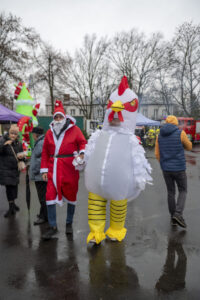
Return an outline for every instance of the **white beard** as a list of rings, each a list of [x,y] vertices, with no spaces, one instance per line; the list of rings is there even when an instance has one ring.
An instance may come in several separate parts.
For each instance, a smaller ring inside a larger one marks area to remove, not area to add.
[[[64,125],[66,121],[65,117],[63,120],[59,121],[53,121],[53,128],[56,134],[56,135],[60,135],[59,134]]]

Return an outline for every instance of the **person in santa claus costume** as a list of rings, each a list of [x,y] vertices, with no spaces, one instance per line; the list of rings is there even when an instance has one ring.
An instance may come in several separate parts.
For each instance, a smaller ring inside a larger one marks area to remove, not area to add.
[[[53,116],[53,121],[50,125],[50,129],[47,131],[44,142],[42,153],[41,168],[40,173],[41,171],[44,180],[48,181],[47,184],[46,200],[48,216],[48,220],[50,227],[48,231],[42,236],[43,239],[48,240],[57,233],[56,212],[56,204],[62,205],[65,200],[68,204],[67,209],[66,230],[66,234],[72,233],[72,225],[76,202],[76,198],[78,189],[79,172],[75,166],[83,163],[84,156],[84,152],[86,141],[80,129],[75,125],[76,121],[73,117],[66,115],[61,100],[56,100]],[[72,163],[75,159],[76,164]]]
[[[124,76],[117,90],[112,93],[109,99],[105,116],[102,130],[98,130],[91,136],[86,147],[85,156],[86,167],[85,170],[85,181],[86,187],[89,192],[88,201],[88,220],[90,231],[86,242],[93,242],[98,244],[105,239],[106,235],[111,239],[115,241],[122,241],[125,237],[126,233],[125,222],[127,210],[127,202],[136,198],[145,187],[145,183],[150,183],[152,179],[150,175],[151,171],[151,167],[145,157],[145,152],[134,133],[136,124],[136,119],[138,104],[138,96],[129,88],[127,78]],[[104,234],[106,219],[106,207],[108,199],[110,202],[110,226]]]

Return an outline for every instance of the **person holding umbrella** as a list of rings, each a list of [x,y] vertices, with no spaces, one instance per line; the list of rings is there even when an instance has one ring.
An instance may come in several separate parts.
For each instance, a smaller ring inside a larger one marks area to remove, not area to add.
[[[48,216],[48,220],[50,227],[46,233],[41,237],[45,240],[48,240],[57,233],[56,212],[56,204],[62,205],[64,201],[68,203],[67,209],[66,230],[66,234],[72,233],[72,225],[76,202],[76,197],[78,189],[79,174],[78,167],[71,163],[75,160],[78,164],[83,162],[85,145],[86,141],[80,129],[75,125],[76,121],[73,117],[66,115],[61,100],[56,100],[53,116],[53,121],[50,125],[50,129],[47,131],[44,142],[42,154],[41,168],[40,172],[42,172],[43,180],[48,181],[47,186],[46,200]]]
[[[33,139],[35,140],[35,144],[33,149],[32,152],[30,164],[30,179],[34,181],[38,196],[40,204],[40,212],[37,219],[34,223],[34,225],[40,225],[44,223],[48,222],[47,212],[46,201],[46,192],[47,182],[43,180],[42,175],[40,172],[41,159],[42,151],[44,140],[44,129],[38,126],[33,128],[32,133]]]

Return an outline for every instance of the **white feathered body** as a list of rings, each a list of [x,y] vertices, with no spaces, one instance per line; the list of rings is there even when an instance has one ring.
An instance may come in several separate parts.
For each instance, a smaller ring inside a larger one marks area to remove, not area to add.
[[[151,168],[144,154],[145,152],[135,135],[122,129],[118,131],[111,130],[107,131],[103,130],[97,130],[90,138],[86,147],[85,158],[86,162],[85,175],[85,184],[88,191],[99,195],[108,200],[119,200],[126,199],[131,200],[137,197],[144,188],[146,183],[151,181],[151,176],[148,174],[151,172]]]

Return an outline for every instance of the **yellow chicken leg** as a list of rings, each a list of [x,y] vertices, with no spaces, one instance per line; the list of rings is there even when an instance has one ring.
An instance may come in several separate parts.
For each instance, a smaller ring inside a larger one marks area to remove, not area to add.
[[[111,239],[114,240],[122,241],[125,238],[127,229],[125,228],[124,227],[126,217],[127,207],[127,199],[123,199],[125,200],[114,201],[116,200],[111,200],[110,209],[110,226],[106,232],[105,234]]]
[[[104,231],[106,220],[106,208],[107,200],[106,200],[98,195],[97,194],[89,193],[88,200],[88,223],[90,228],[90,232],[87,238],[87,243],[91,242],[89,241],[93,241],[97,244],[98,244],[103,240],[106,238]]]

